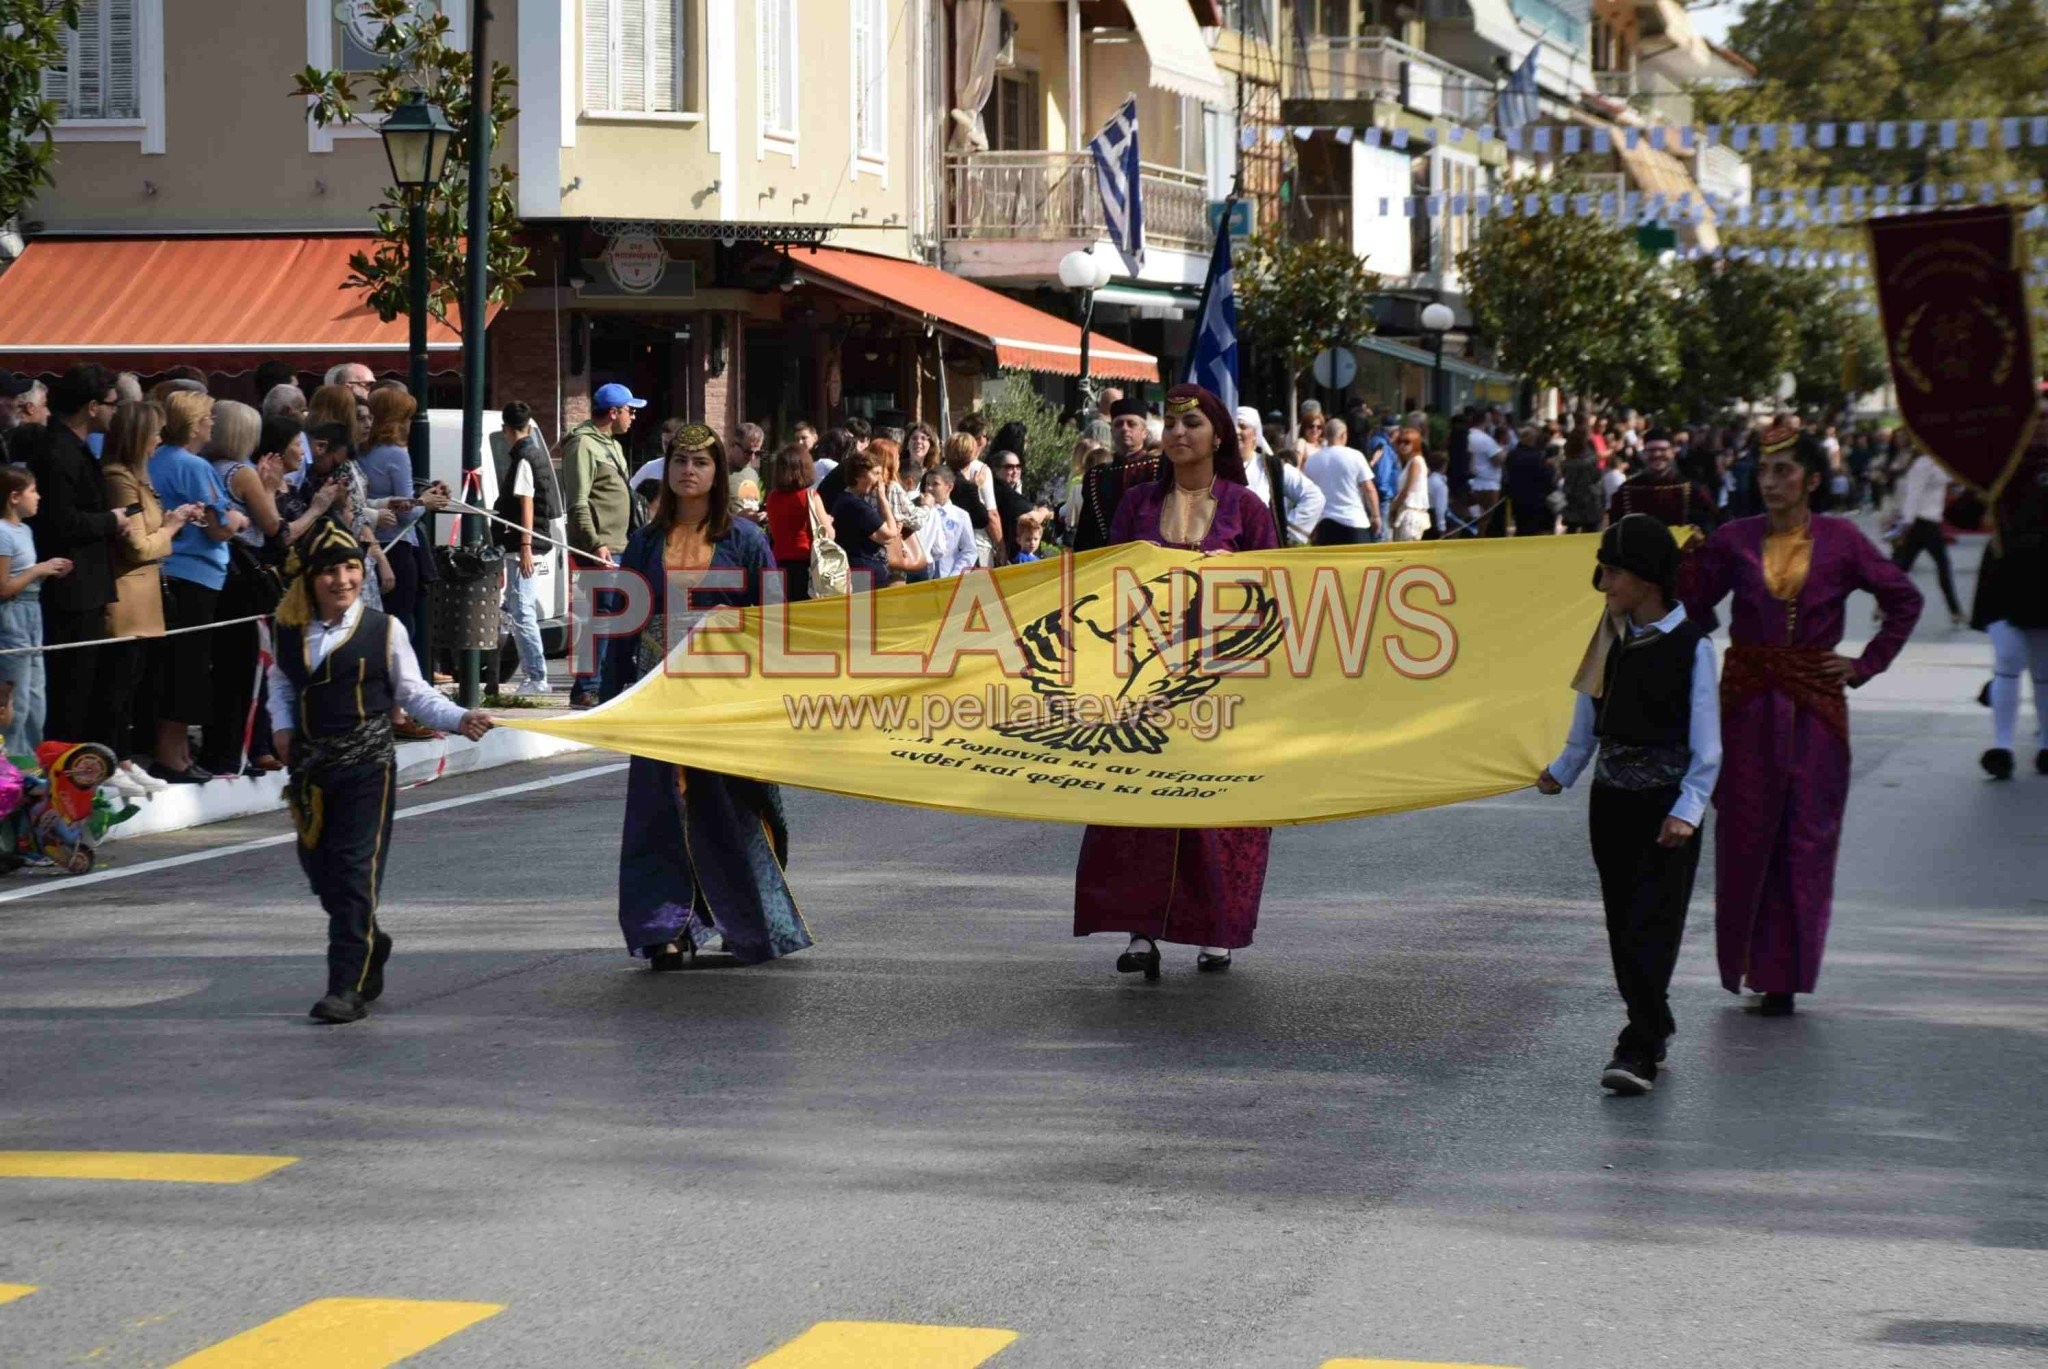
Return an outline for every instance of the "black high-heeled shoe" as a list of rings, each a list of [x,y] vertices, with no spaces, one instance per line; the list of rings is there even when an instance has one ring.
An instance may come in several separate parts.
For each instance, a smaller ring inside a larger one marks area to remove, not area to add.
[[[1141,952],[1128,948],[1117,957],[1116,968],[1119,973],[1135,973],[1142,972],[1147,982],[1157,982],[1161,976],[1161,954],[1156,944],[1148,941],[1149,951]]]
[[[658,949],[650,949],[647,958],[651,972],[672,972],[684,969],[688,961],[694,958],[696,950],[693,940],[686,930],[676,941]]]
[[[1198,972],[1223,972],[1231,969],[1232,955],[1227,952],[1219,956],[1203,952],[1198,954],[1196,965]]]

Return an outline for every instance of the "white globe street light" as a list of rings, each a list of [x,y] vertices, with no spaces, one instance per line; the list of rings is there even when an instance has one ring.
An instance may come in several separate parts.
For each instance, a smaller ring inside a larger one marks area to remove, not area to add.
[[[1439,412],[1447,411],[1442,381],[1442,363],[1445,334],[1456,322],[1454,310],[1440,302],[1430,302],[1421,312],[1420,320],[1424,329],[1431,334],[1433,358],[1432,381],[1432,399]]]
[[[1082,294],[1082,313],[1080,329],[1078,376],[1082,409],[1087,409],[1092,402],[1089,386],[1089,346],[1095,293],[1108,284],[1113,275],[1113,269],[1108,262],[1089,249],[1078,249],[1065,255],[1059,263],[1058,274],[1062,285]]]

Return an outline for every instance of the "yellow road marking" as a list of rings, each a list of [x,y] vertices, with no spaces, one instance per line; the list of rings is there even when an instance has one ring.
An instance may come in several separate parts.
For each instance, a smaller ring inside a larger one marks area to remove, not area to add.
[[[882,1323],[819,1322],[800,1336],[752,1363],[749,1369],[976,1369],[1017,1339],[1017,1333],[1006,1330]]]
[[[1461,1363],[1403,1360],[1344,1358],[1326,1361],[1320,1369],[1510,1369],[1505,1366],[1491,1366]]]
[[[499,1312],[504,1306],[489,1303],[353,1298],[322,1298],[177,1362],[171,1369],[385,1369]]]
[[[236,1184],[257,1180],[297,1162],[298,1157],[218,1154],[130,1152],[0,1151],[0,1178],[38,1178]]]
[[[8,1283],[0,1283],[0,1305],[7,1304],[25,1297],[37,1291],[37,1286]]]

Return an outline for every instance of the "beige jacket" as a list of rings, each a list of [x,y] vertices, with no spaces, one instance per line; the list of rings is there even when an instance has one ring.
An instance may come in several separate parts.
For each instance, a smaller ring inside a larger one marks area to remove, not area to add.
[[[116,599],[105,611],[109,636],[162,636],[165,630],[158,563],[170,554],[175,531],[166,528],[162,505],[147,477],[120,466],[106,465],[102,474],[110,509],[127,509],[140,505],[140,513],[131,518],[126,532],[117,537],[115,551]]]

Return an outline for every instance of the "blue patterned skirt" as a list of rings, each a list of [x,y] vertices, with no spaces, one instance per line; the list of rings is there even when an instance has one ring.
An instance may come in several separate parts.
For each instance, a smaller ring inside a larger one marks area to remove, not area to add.
[[[715,934],[723,938],[724,948],[743,963],[759,963],[806,948],[813,943],[784,876],[789,837],[777,786],[634,756],[631,760],[620,857],[619,919],[629,953],[638,956],[688,935],[701,948]]]

